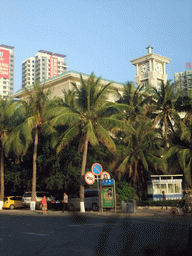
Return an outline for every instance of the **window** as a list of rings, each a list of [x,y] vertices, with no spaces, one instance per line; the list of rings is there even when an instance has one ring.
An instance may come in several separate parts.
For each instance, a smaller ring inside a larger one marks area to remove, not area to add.
[[[34,60],[31,62],[34,63]],[[33,64],[33,66],[34,66],[34,65]]]
[[[34,67],[34,65],[31,66]]]
[[[175,188],[174,185],[176,184],[168,184],[168,193],[175,193]]]
[[[10,90],[13,90],[13,87],[10,87]]]
[[[4,84],[6,84],[5,80],[3,83]]]
[[[161,188],[160,184],[154,184],[154,194],[161,194]]]
[[[6,89],[5,85],[4,87],[3,85],[3,89]]]
[[[6,91],[3,91],[3,94],[6,94]]]
[[[175,193],[181,193],[181,184],[180,183],[176,184],[178,183],[174,184],[175,186]]]
[[[163,190],[164,191],[166,195],[167,191],[167,187],[166,184],[161,184],[161,194]]]

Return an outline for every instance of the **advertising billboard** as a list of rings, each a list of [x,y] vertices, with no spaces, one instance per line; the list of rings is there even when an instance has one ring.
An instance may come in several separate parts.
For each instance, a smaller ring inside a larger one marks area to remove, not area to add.
[[[54,76],[58,75],[58,59],[54,57],[50,57],[50,77],[54,77]]]
[[[102,195],[103,207],[114,207],[114,200],[113,191],[113,187],[104,187],[106,188],[102,188]]]
[[[9,51],[2,49],[0,49],[0,77],[7,78],[9,78]]]

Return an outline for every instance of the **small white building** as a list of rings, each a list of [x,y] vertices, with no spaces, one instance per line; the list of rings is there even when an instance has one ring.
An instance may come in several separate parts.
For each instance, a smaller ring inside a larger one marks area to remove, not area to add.
[[[174,175],[151,175],[151,180],[147,182],[147,195],[149,199],[158,200],[162,200],[162,192],[164,191],[166,196],[166,200],[175,200],[182,199],[182,174],[176,174]]]

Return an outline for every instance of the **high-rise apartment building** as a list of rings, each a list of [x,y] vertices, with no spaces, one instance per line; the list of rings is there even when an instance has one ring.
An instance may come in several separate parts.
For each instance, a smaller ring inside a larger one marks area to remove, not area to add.
[[[1,44],[0,47],[0,95],[4,98],[6,98],[9,94],[9,96],[13,94],[14,92],[14,81],[15,59],[15,53],[14,51],[15,47],[10,46]]]
[[[40,82],[67,71],[68,66],[67,65],[67,56],[62,54],[54,53],[42,50],[35,54],[35,57],[31,57],[27,59],[22,62],[22,87],[33,85],[35,81]]]
[[[174,74],[174,78],[175,82],[178,82],[177,89],[179,89],[183,90],[187,95],[188,93],[192,88],[192,70],[188,69],[190,70],[183,71],[185,72],[176,73]]]

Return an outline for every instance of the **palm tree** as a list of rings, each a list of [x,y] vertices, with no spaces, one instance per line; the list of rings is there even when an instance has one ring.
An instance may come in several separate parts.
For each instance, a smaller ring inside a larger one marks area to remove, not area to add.
[[[4,99],[0,98],[0,147],[1,151],[0,162],[0,180],[1,184],[0,197],[1,204],[0,205],[0,209],[2,209],[4,197],[4,158],[5,154],[7,151],[5,145],[7,139],[11,131],[17,124],[17,118],[16,114],[17,108],[17,102],[16,102],[12,99],[8,98]]]
[[[34,142],[33,155],[33,166],[32,189],[32,203],[30,206],[30,210],[34,209],[35,200],[36,184],[37,162],[37,157],[38,141],[39,133],[42,132],[47,135],[53,136],[51,142],[55,143],[56,139],[55,135],[57,134],[55,130],[49,125],[45,117],[45,114],[49,106],[48,91],[46,94],[44,91],[44,87],[36,83],[34,86],[28,89],[25,88],[27,98],[26,102],[22,102],[20,109],[26,117],[24,122],[13,130],[8,141],[7,146],[9,150],[13,150],[17,156],[22,156],[26,153],[29,146]]]
[[[140,116],[141,115],[145,112],[143,107],[145,103],[145,98],[146,100],[147,95],[145,91],[143,91],[144,87],[145,86],[137,86],[137,88],[135,88],[134,83],[129,81],[124,84],[123,83],[124,88],[123,93],[121,96],[119,92],[119,100],[117,100],[117,103],[122,103],[126,104],[130,107],[126,112],[126,117],[127,121],[128,119],[132,121],[136,119],[135,118]]]
[[[133,131],[125,130],[124,145],[120,147],[123,149],[119,151],[112,165],[116,170],[118,174],[118,178],[121,179],[122,175],[128,171],[129,178],[131,186],[134,186],[140,182],[144,183],[144,177],[147,173],[158,169],[166,172],[166,167],[161,157],[162,151],[161,144],[161,140],[158,136],[158,130],[153,128],[153,125],[151,121],[144,118],[138,122],[134,124]]]
[[[176,94],[174,92],[174,83],[171,84],[169,80],[165,86],[162,82],[160,89],[160,90],[155,89],[157,88],[152,88],[152,95],[148,98],[152,98],[153,104],[154,105],[150,108],[153,109],[154,121],[154,126],[156,127],[157,125],[163,128],[162,137],[166,138],[165,139],[165,146],[168,147],[168,135],[169,131],[172,132],[174,131],[174,126],[178,124],[180,122],[180,118],[177,112],[174,108],[174,103],[176,98]]]
[[[88,142],[93,146],[99,145],[99,141],[103,144],[112,152],[116,152],[116,146],[108,132],[109,127],[112,127],[116,125],[123,125],[124,123],[110,116],[108,109],[114,108],[118,108],[117,104],[113,103],[107,101],[107,97],[109,93],[110,87],[110,83],[104,86],[102,86],[100,82],[101,78],[96,79],[96,78],[93,72],[87,80],[82,79],[84,78],[80,74],[81,83],[79,87],[74,82],[72,84],[75,90],[76,95],[74,100],[69,102],[66,101],[65,105],[54,108],[50,111],[48,117],[52,118],[51,125],[55,126],[62,125],[68,125],[68,129],[64,132],[61,139],[60,144],[57,149],[57,152],[60,152],[63,148],[69,144],[72,139],[78,135],[80,136],[79,150],[82,151],[83,149],[83,155],[81,171],[80,190],[80,211],[85,213],[84,200],[84,176],[87,162]],[[123,106],[118,106],[120,110]],[[64,97],[67,98],[67,95]]]
[[[179,173],[182,171],[184,176],[187,183],[192,187],[192,126],[186,126],[183,122],[180,129],[175,133],[175,139],[173,139],[173,144],[168,150],[164,156],[165,160],[167,161],[169,166],[172,171],[172,168],[174,172]],[[174,166],[178,166],[175,169]]]

